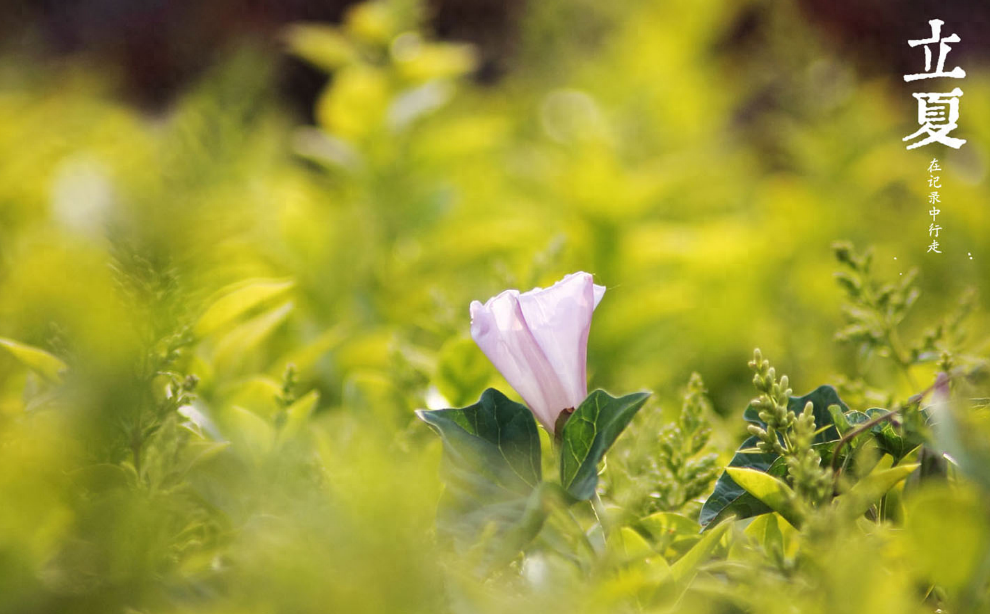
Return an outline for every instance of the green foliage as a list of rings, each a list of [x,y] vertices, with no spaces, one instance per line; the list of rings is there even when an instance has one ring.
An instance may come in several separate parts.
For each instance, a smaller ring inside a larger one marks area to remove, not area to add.
[[[62,373],[67,367],[64,362],[55,356],[39,348],[34,347],[8,339],[0,338],[0,345],[26,367],[33,371],[50,383],[57,383]]]
[[[649,393],[634,393],[616,399],[601,390],[595,390],[582,402],[568,419],[562,430],[560,476],[561,484],[570,495],[578,500],[588,500],[595,495],[598,479],[598,466],[605,454],[649,397]]]
[[[656,404],[640,412],[629,429],[629,433],[617,443],[607,459],[613,470],[603,476],[607,493],[625,507],[639,515],[647,515],[660,511],[677,511],[692,515],[696,513],[700,496],[708,492],[720,469],[710,441],[712,430],[711,420],[714,414],[700,375],[693,372],[684,391],[680,411],[673,420]]]
[[[946,155],[951,239],[943,258],[927,257],[910,228],[924,228],[924,170],[929,154],[903,150],[902,90],[881,78],[863,79],[793,7],[778,3],[541,1],[520,10],[520,34],[505,65],[429,33],[425,4],[406,0],[357,4],[336,24],[299,24],[285,30],[287,49],[328,74],[308,126],[276,98],[282,63],[270,42],[234,47],[164,110],[137,109],[121,100],[114,71],[68,54],[56,63],[4,46],[0,63],[0,467],[0,611],[21,613],[508,612],[979,612],[987,610],[990,467],[985,310],[963,287],[986,285],[990,220],[976,204],[989,200],[978,147],[990,137],[990,125],[963,109],[967,148]],[[590,270],[607,289],[589,338],[588,373],[593,390],[655,390],[656,403],[599,396],[601,415],[569,420],[559,444],[538,429],[524,407],[485,388],[508,389],[469,338],[468,303],[509,287],[528,289],[575,270]],[[517,415],[511,446],[449,418],[439,439],[415,419],[415,409],[470,406],[480,396]],[[736,416],[752,393],[742,357],[755,345],[786,361],[794,382],[832,382],[798,398],[758,360],[761,401]],[[829,342],[839,312],[826,247],[837,236],[876,246],[871,257],[839,247],[847,305],[843,345]],[[987,98],[987,78],[968,65],[967,100]],[[572,492],[557,483],[562,446],[575,453],[563,474]],[[476,66],[495,67],[499,80],[469,78]]]
[[[446,487],[438,513],[438,526],[445,538],[455,540],[462,550],[474,544],[481,533],[500,546],[511,544],[507,549],[511,556],[538,532],[543,523],[542,504],[540,444],[536,422],[528,408],[507,398],[495,389],[488,389],[476,404],[460,409],[422,411],[417,415],[440,435],[444,443],[444,471]]]
[[[839,433],[834,426],[830,408],[836,406],[842,414],[849,411],[832,386],[821,386],[805,396],[793,398],[785,374],[777,382],[773,368],[756,349],[750,367],[756,371],[753,382],[763,394],[748,405],[742,417],[750,422],[749,429],[752,436],[743,442],[727,467],[753,468],[780,478],[787,476],[792,465],[808,471],[800,474],[800,481],[794,481],[795,476],[791,474],[792,482],[810,504],[816,503],[820,493],[831,478],[828,469],[819,468],[821,452],[826,451],[839,439]],[[732,480],[726,472],[717,481],[712,495],[707,499],[701,512],[700,521],[704,525],[720,521],[730,516],[744,518],[769,512],[770,508]],[[797,440],[795,427],[799,421],[798,415],[805,416],[800,441]],[[772,420],[773,424],[764,423],[763,418]],[[767,437],[770,432],[774,432],[774,440]]]
[[[778,513],[795,527],[799,529],[803,521],[804,515],[799,497],[785,482],[769,473],[747,468],[729,467],[725,471],[733,481],[771,510]]]

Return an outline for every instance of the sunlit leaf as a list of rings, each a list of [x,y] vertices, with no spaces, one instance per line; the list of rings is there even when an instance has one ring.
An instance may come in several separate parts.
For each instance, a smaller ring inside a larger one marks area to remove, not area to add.
[[[790,487],[783,481],[766,473],[754,469],[731,467],[725,470],[735,482],[760,501],[773,510],[777,512],[795,527],[800,528],[804,515],[800,508],[796,495]]]
[[[286,420],[281,431],[281,437],[290,438],[300,431],[305,425],[318,403],[319,399],[319,391],[313,390],[297,400],[286,409]]]
[[[861,516],[885,494],[893,487],[919,467],[917,463],[897,466],[887,469],[876,470],[860,480],[848,491],[836,499],[836,504],[843,515],[851,520]]]
[[[731,525],[726,523],[704,534],[701,540],[671,566],[672,576],[675,582],[682,585],[686,584],[697,572],[698,568],[709,558]]]
[[[253,279],[234,284],[218,292],[216,297],[212,300],[195,325],[194,332],[198,337],[206,336],[229,324],[266,301],[273,299],[283,294],[293,287],[293,280],[277,279]]]
[[[354,46],[338,28],[321,24],[295,24],[287,29],[285,36],[292,53],[321,69],[330,72],[354,60],[357,56],[357,51]]]
[[[43,350],[5,338],[0,338],[0,347],[4,348],[22,364],[36,373],[50,383],[60,382],[61,374],[68,367],[64,362],[55,356]]]
[[[227,333],[218,341],[213,355],[214,363],[218,371],[222,372],[232,370],[241,364],[256,347],[286,319],[293,308],[293,302],[286,302],[247,321]]]

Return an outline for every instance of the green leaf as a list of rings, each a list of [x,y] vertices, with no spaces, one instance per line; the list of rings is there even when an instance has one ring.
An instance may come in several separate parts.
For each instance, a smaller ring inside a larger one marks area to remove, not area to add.
[[[879,446],[882,451],[891,455],[895,461],[899,461],[909,453],[923,443],[923,437],[917,432],[900,433],[888,419],[870,428]],[[878,408],[866,409],[867,419],[874,419],[882,415],[888,414],[889,410]]]
[[[725,470],[734,481],[767,506],[778,513],[796,528],[800,528],[803,518],[803,513],[798,505],[796,495],[784,481],[761,471],[746,468],[730,467]]]
[[[728,474],[724,472],[716,482],[713,492],[705,502],[698,519],[702,526],[711,527],[731,516],[741,519],[768,513],[772,510],[734,482]],[[812,401],[818,432],[813,440],[816,446],[839,440],[839,433],[835,426],[829,407],[835,405],[844,413],[850,411],[832,386],[823,385],[801,397],[791,397],[787,406],[792,412],[801,413],[806,403]],[[755,448],[760,441],[755,436],[744,441],[730,461],[728,467],[750,468],[767,472],[778,458],[777,454],[746,451]],[[766,426],[751,403],[744,411],[743,418],[749,422]],[[831,448],[822,445],[819,450],[825,463],[826,455],[831,459]],[[776,477],[784,477],[786,470],[782,463],[777,466]]]
[[[230,446],[230,442],[196,441],[188,443],[182,453],[185,471],[205,463],[213,459]]]
[[[290,51],[294,54],[326,72],[331,72],[348,63],[358,57],[358,51],[350,41],[335,27],[319,24],[296,24],[287,29],[286,38]]]
[[[829,405],[828,410],[832,420],[832,422],[836,427],[840,435],[843,435],[854,428],[840,406],[836,405]]]
[[[467,403],[481,392],[491,377],[491,365],[475,343],[469,337],[456,337],[447,341],[441,348],[437,357],[435,383],[442,394],[454,404]]]
[[[313,390],[308,393],[294,402],[286,410],[286,420],[281,430],[280,435],[285,438],[290,438],[300,431],[303,427],[316,407],[319,400],[319,391]]]
[[[960,594],[986,574],[986,563],[990,545],[990,525],[985,521],[987,510],[985,495],[964,481],[953,483],[930,484],[911,498],[906,515],[905,541],[909,548],[906,554],[931,581],[946,589],[950,595]],[[985,606],[970,611],[985,611]]]
[[[616,535],[614,542],[617,547],[621,548],[621,552],[625,561],[632,561],[647,558],[658,554],[644,538],[644,537],[631,527],[621,527]]]
[[[745,534],[758,542],[768,554],[782,555],[784,551],[784,546],[783,535],[778,520],[778,515],[771,513],[762,515],[751,522],[745,529]]]
[[[253,279],[236,283],[226,287],[218,292],[195,325],[194,332],[197,337],[204,337],[229,324],[259,305],[288,291],[294,284],[293,280],[277,279]]]
[[[731,525],[724,524],[709,532],[683,556],[671,566],[673,581],[684,588],[693,578],[701,564],[706,561]]]
[[[657,551],[666,554],[670,552],[683,554],[687,549],[695,544],[701,537],[700,532],[701,528],[697,521],[682,515],[671,512],[657,512],[636,521],[636,525],[649,535]]]
[[[509,535],[521,543],[534,536],[545,517],[545,497],[549,495],[545,487],[537,488],[541,483],[541,456],[538,429],[532,414],[528,408],[509,399],[495,389],[487,389],[475,405],[459,409],[449,409],[417,412],[418,417],[428,424],[442,438],[444,450],[442,474],[446,486],[438,512],[438,532],[463,549],[471,546],[485,530],[494,531],[494,542]]]
[[[217,342],[213,357],[214,365],[219,372],[229,372],[239,369],[255,348],[263,341],[286,319],[293,308],[293,303],[289,301],[262,313],[239,325],[227,333]]]
[[[25,366],[35,372],[50,383],[58,383],[61,378],[61,373],[68,367],[65,363],[55,356],[41,349],[5,338],[0,338],[0,346],[6,349],[11,355]]]
[[[899,482],[904,479],[920,466],[916,463],[897,466],[887,469],[875,471],[857,482],[849,491],[839,496],[835,501],[841,514],[852,521],[865,514],[870,507]]]
[[[598,477],[597,467],[607,451],[650,395],[644,392],[634,393],[617,399],[601,390],[596,390],[585,399],[569,418],[562,430],[560,477],[562,486],[576,500],[588,500],[594,495]]]
[[[222,420],[225,432],[235,447],[244,450],[258,460],[270,452],[275,439],[275,431],[267,421],[250,410],[236,406],[232,406],[223,413]]]
[[[704,503],[698,520],[702,526],[713,527],[729,516],[734,516],[739,519],[747,518],[771,512],[771,509],[750,494],[733,480],[727,472],[723,472],[716,482],[713,492]],[[760,440],[754,436],[744,441],[729,463],[728,467],[750,468],[767,472],[779,457],[776,453],[746,452],[742,451],[754,448]]]

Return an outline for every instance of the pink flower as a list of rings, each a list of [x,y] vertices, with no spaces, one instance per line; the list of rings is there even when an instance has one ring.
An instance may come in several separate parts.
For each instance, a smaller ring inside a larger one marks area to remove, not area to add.
[[[513,388],[518,392],[539,421],[552,434],[556,421],[562,410],[575,408],[587,397],[586,364],[587,345],[593,311],[604,295],[605,287],[594,285],[591,274],[580,272],[568,275],[548,289],[537,288],[524,293],[508,289],[483,304],[475,300],[470,304],[472,338]]]

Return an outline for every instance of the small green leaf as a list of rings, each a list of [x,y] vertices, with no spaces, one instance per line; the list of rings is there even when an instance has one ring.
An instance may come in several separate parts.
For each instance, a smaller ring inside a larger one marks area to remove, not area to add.
[[[194,441],[187,444],[182,453],[185,469],[188,470],[207,462],[217,456],[230,446],[230,442]]]
[[[227,333],[217,342],[213,358],[216,369],[221,372],[227,372],[234,371],[240,368],[253,349],[263,341],[286,319],[293,308],[293,303],[289,301],[262,313],[239,325]]]
[[[766,552],[771,554],[782,555],[784,551],[783,536],[778,519],[777,514],[769,513],[761,516],[753,520],[745,530],[746,535],[753,538],[763,547]]]
[[[236,447],[246,450],[258,459],[270,452],[275,438],[275,433],[269,422],[249,410],[233,405],[224,412],[222,419],[226,434]]]
[[[671,566],[672,576],[674,582],[683,587],[687,585],[697,572],[698,568],[707,560],[726,532],[730,528],[731,524],[723,524],[709,532],[683,556]]]
[[[803,520],[803,513],[798,505],[796,495],[786,483],[779,479],[766,473],[752,469],[734,467],[730,467],[725,470],[733,480],[760,501],[773,510],[777,512],[795,528],[799,528]]]
[[[564,489],[577,500],[588,500],[594,495],[598,477],[597,467],[607,451],[649,397],[649,393],[641,392],[615,398],[601,390],[596,390],[585,399],[569,418],[562,431],[560,477]]]
[[[639,519],[638,524],[652,536],[656,541],[660,541],[670,536],[678,536],[687,535],[695,538],[700,530],[700,526],[695,520],[676,513],[660,511]]]
[[[888,419],[870,428],[879,446],[882,451],[891,455],[895,461],[899,461],[909,453],[923,443],[923,439],[919,433],[902,433],[900,429],[895,427]],[[889,410],[878,408],[872,408],[865,411],[867,419],[874,419],[880,416],[888,414]]]
[[[621,527],[617,534],[616,545],[622,548],[623,558],[627,561],[632,561],[647,558],[657,554],[646,540],[635,530],[630,527]]]
[[[288,291],[294,284],[293,280],[277,279],[252,279],[233,284],[220,290],[201,316],[194,327],[194,332],[197,337],[204,337],[229,324],[259,305]]]
[[[770,512],[770,508],[748,493],[739,485],[734,482],[727,472],[723,472],[716,482],[713,492],[704,503],[698,520],[702,526],[713,527],[729,516],[734,516],[739,519],[747,518]],[[751,468],[767,472],[779,457],[774,453],[751,452],[745,451],[753,449],[760,440],[754,436],[744,441],[729,463],[728,467]],[[782,462],[779,467],[784,468]]]
[[[853,428],[842,409],[839,405],[828,405],[828,410],[832,420],[832,422],[836,427],[840,435],[843,435]]]
[[[337,28],[321,24],[311,24],[304,23],[290,26],[286,32],[285,37],[291,52],[311,64],[327,72],[331,72],[348,63],[358,57],[358,51],[350,41]]]
[[[435,383],[442,394],[454,404],[467,403],[481,392],[491,377],[491,365],[475,343],[469,337],[455,337],[446,342],[441,348],[437,357]]]
[[[657,512],[638,520],[635,524],[649,535],[656,549],[663,554],[676,553],[682,554],[699,540],[701,528],[697,521],[682,515],[671,512]]]
[[[61,373],[68,367],[65,363],[55,356],[41,349],[14,341],[6,338],[0,338],[0,347],[4,348],[15,358],[25,366],[35,372],[50,383],[58,383],[61,378]]]
[[[301,430],[317,405],[319,398],[319,394],[317,390],[313,390],[308,393],[294,402],[286,410],[286,420],[284,425],[281,430],[280,435],[287,438],[291,437]]]
[[[489,526],[494,526],[494,542],[511,537],[521,547],[534,536],[545,517],[546,489],[541,487],[541,458],[539,433],[535,420],[528,408],[509,399],[495,389],[487,389],[475,405],[459,409],[449,409],[417,412],[418,417],[428,424],[442,438],[444,450],[442,474],[446,486],[438,513],[438,532],[463,549],[470,547]]]
[[[909,475],[921,465],[915,463],[897,466],[887,469],[875,471],[857,482],[849,491],[839,496],[836,500],[836,504],[842,515],[850,520],[854,520],[866,513],[869,508],[898,483]]]

